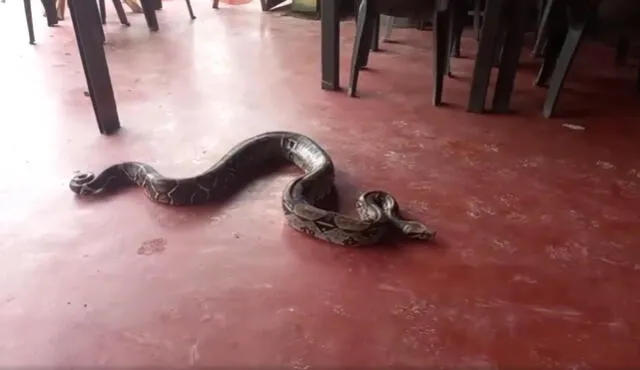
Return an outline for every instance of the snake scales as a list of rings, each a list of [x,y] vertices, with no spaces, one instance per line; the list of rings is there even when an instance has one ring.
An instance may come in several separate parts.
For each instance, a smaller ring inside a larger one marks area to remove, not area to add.
[[[303,170],[304,174],[296,178],[286,186],[283,193],[282,206],[288,225],[298,231],[338,245],[359,246],[374,244],[393,231],[397,231],[412,239],[431,240],[436,234],[420,222],[400,218],[397,201],[388,193],[381,191],[369,191],[361,194],[356,203],[357,218],[335,212],[337,194],[334,183],[335,174],[333,162],[327,152],[309,137],[291,132],[268,132],[247,139],[238,144],[210,168],[197,176],[185,178],[171,178],[163,176],[148,164],[137,162],[126,162],[112,165],[97,175],[90,172],[76,173],[69,184],[72,191],[81,196],[92,196],[114,192],[125,187],[136,185],[143,189],[148,198],[157,203],[176,206],[185,205],[194,205],[223,200],[262,170],[273,170],[285,164],[293,164]]]

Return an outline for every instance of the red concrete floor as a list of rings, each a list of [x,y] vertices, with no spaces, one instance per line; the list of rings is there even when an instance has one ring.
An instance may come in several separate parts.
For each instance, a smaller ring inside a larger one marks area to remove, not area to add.
[[[558,109],[565,118],[545,120],[539,115],[544,92],[531,86],[535,63],[525,56],[513,103],[516,114],[500,116],[466,114],[465,109],[475,44],[471,37],[464,39],[463,58],[452,63],[457,78],[447,80],[445,98],[451,105],[437,109],[431,106],[430,34],[405,29],[394,33],[399,43],[383,45],[387,52],[372,55],[370,71],[362,72],[360,100],[319,89],[319,23],[313,21],[260,12],[256,3],[211,11],[209,1],[193,2],[198,19],[191,23],[182,1],[168,1],[160,14],[161,32],[150,35],[141,15],[130,15],[131,28],[121,28],[109,3],[106,47],[123,127],[119,135],[105,138],[98,134],[69,21],[48,29],[35,1],[37,46],[29,46],[20,1],[8,0],[0,9],[2,127],[0,169],[0,366],[127,366],[278,365],[302,369],[325,366],[472,366],[490,368],[513,366],[572,369],[640,365],[640,258],[638,220],[640,175],[639,132],[640,97],[633,94],[633,67],[613,68],[613,51],[588,45],[571,77]],[[357,192],[378,187],[396,194],[406,211],[440,232],[433,247],[407,242],[389,248],[343,249],[309,239],[285,226],[280,204],[280,193],[294,171],[259,180],[224,207],[172,209],[152,204],[136,189],[95,203],[76,200],[66,185],[74,169],[98,170],[116,161],[134,159],[151,162],[167,175],[192,175],[209,166],[238,141],[260,132],[278,129],[295,130],[309,135],[328,148],[338,169],[338,184],[349,212]],[[342,81],[345,85],[354,24],[345,21],[343,28]],[[568,129],[563,123],[581,125],[585,130]]]

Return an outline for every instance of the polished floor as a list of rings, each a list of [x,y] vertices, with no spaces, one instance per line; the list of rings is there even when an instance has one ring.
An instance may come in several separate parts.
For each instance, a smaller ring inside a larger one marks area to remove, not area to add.
[[[633,92],[634,67],[614,67],[612,50],[588,44],[570,76],[555,119],[540,118],[544,91],[531,86],[536,63],[525,54],[509,115],[481,115],[465,113],[475,43],[471,35],[464,39],[463,58],[453,62],[455,78],[446,80],[444,108],[431,107],[431,34],[400,29],[361,75],[359,100],[319,89],[319,22],[260,11],[257,2],[212,10],[209,1],[193,2],[198,19],[190,22],[183,1],[169,0],[159,15],[161,32],[149,34],[141,14],[130,14],[131,28],[121,28],[109,3],[106,49],[123,129],[113,138],[98,135],[69,19],[54,28],[47,28],[38,2],[34,2],[37,45],[29,46],[21,1],[0,3],[0,90],[2,134],[0,140],[0,366],[17,369],[28,366],[284,366],[293,368],[379,366],[504,368],[517,365],[535,368],[588,369],[618,366],[640,367],[640,97]],[[114,162],[133,159],[151,162],[167,175],[188,176],[208,167],[237,142],[262,131],[286,129],[305,133],[324,145],[334,158],[344,208],[349,211],[359,191],[379,187],[395,194],[408,214],[427,223],[439,232],[436,244],[404,243],[367,249],[344,249],[315,241],[286,227],[279,202],[281,191],[295,170],[258,180],[223,207],[169,208],[151,204],[138,189],[94,202],[76,200],[66,185],[74,170],[99,170]],[[343,22],[342,85],[346,85],[354,23]]]

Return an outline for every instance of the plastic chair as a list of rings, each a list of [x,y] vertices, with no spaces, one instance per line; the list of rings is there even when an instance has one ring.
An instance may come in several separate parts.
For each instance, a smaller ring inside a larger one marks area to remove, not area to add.
[[[640,1],[636,0],[549,0],[547,6],[549,15],[546,26],[548,37],[547,44],[544,51],[544,60],[535,83],[540,86],[548,84],[549,88],[543,107],[543,114],[547,119],[554,114],[564,82],[588,27],[592,26],[594,33],[600,36],[609,35],[630,37],[640,35]],[[640,93],[640,65],[636,82],[636,88]]]
[[[450,47],[449,32],[450,9],[452,2],[448,1],[404,0],[361,0],[356,22],[356,31],[351,62],[351,71],[348,88],[348,96],[352,97],[356,96],[357,84],[360,70],[364,68],[368,62],[369,53],[374,35],[376,21],[379,20],[380,15],[385,15],[393,17],[428,16],[430,12],[433,16],[433,24],[434,46],[436,50],[433,70],[434,80],[433,104],[437,106],[442,104],[442,93],[444,76],[446,72]]]

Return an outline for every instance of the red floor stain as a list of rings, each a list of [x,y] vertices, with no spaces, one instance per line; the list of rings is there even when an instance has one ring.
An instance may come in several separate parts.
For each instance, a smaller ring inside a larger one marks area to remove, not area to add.
[[[15,368],[42,366],[70,367],[286,366],[295,368],[389,366],[589,368],[640,366],[640,251],[638,247],[640,196],[639,116],[638,96],[633,91],[634,66],[615,67],[610,49],[587,44],[577,61],[558,108],[562,118],[547,120],[540,118],[544,90],[531,86],[537,63],[525,53],[514,94],[512,115],[474,115],[465,112],[475,46],[472,36],[463,40],[463,58],[452,61],[455,78],[445,80],[445,107],[431,107],[431,33],[411,30],[394,31],[395,44],[382,44],[386,52],[372,54],[369,70],[361,72],[360,99],[320,90],[319,22],[260,12],[258,2],[212,10],[210,2],[193,2],[198,20],[190,21],[183,1],[167,1],[159,15],[161,32],[149,34],[142,15],[130,14],[131,28],[121,27],[109,4],[106,49],[123,128],[116,137],[99,137],[69,20],[48,29],[34,1],[37,46],[28,45],[21,2],[0,3],[0,82],[1,119],[0,168],[0,366]],[[359,192],[378,188],[395,194],[405,212],[438,230],[434,247],[411,243],[361,250],[336,248],[288,229],[280,205],[281,192],[294,173],[284,172],[258,180],[226,204],[180,209],[154,205],[137,189],[93,202],[77,201],[66,186],[75,169],[97,171],[119,160],[147,161],[169,176],[189,176],[207,168],[237,143],[252,135],[271,130],[292,130],[307,134],[324,146],[334,159],[342,205],[349,213]],[[341,84],[346,83],[354,23],[344,22]]]

